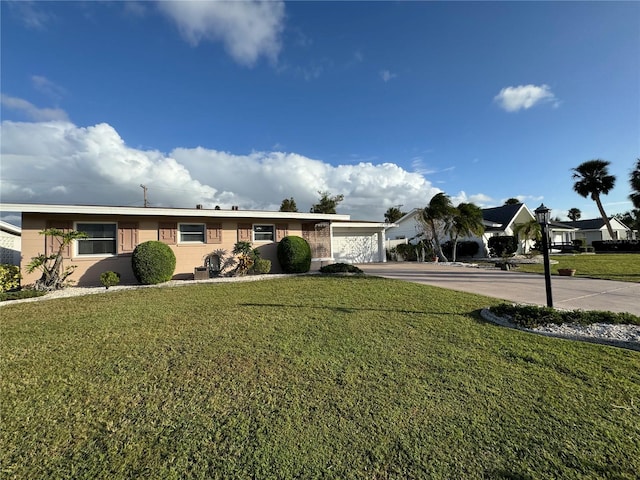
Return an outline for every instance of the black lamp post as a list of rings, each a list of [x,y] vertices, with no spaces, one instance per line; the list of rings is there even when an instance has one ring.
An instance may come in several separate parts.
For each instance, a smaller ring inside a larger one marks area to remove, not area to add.
[[[548,229],[550,218],[550,209],[541,204],[534,212],[536,216],[536,220],[540,224],[542,231],[542,242],[544,262],[545,279],[547,306],[552,309],[553,307],[550,270],[549,251],[549,244]]]

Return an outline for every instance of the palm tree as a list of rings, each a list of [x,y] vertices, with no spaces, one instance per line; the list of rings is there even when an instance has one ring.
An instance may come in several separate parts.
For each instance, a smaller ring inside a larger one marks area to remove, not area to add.
[[[514,228],[514,233],[518,239],[524,240],[524,252],[526,255],[527,251],[528,240],[541,240],[542,236],[541,227],[536,219],[531,219],[530,221],[521,224],[517,224]]]
[[[568,210],[568,218],[572,221],[576,221],[580,219],[581,217],[581,210],[575,207]]]
[[[422,212],[421,219],[428,228],[431,234],[431,239],[435,250],[439,258],[443,261],[448,261],[442,250],[440,239],[440,234],[444,234],[449,230],[455,209],[452,204],[450,198],[443,192],[437,194],[431,199],[429,204]]]
[[[386,224],[387,223],[393,223],[403,217],[406,213],[401,211],[398,207],[389,207],[385,213],[384,216]]]
[[[607,195],[613,188],[616,180],[615,176],[609,174],[608,169],[610,162],[599,159],[587,161],[572,169],[573,173],[572,179],[576,180],[573,187],[574,191],[583,197],[589,196],[595,201],[601,216],[605,223],[611,239],[614,239],[614,234],[608,217],[605,212],[600,198],[601,194]]]
[[[450,232],[453,242],[452,259],[455,263],[457,255],[457,243],[459,237],[469,237],[473,235],[480,236],[484,233],[483,215],[481,208],[472,203],[460,203],[454,211],[450,227]]]
[[[640,209],[640,158],[638,158],[635,169],[631,172],[630,179],[630,184],[632,192],[629,196],[633,204],[636,209]]]

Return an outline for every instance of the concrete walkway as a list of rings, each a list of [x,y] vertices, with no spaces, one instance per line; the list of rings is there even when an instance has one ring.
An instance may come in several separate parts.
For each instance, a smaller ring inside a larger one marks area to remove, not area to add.
[[[425,284],[507,300],[516,303],[546,305],[545,281],[543,275],[506,271],[497,269],[479,268],[442,264],[404,262],[358,264],[358,266],[367,274]],[[617,312],[628,312],[640,316],[640,283],[634,283],[573,277],[551,276],[554,307],[563,309],[602,310]]]

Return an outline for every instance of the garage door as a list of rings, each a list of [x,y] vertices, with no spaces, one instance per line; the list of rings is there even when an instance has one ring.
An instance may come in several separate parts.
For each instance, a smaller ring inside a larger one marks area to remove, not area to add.
[[[347,263],[363,263],[378,262],[380,257],[378,249],[377,234],[369,235],[341,235],[334,232],[333,255],[336,262]]]

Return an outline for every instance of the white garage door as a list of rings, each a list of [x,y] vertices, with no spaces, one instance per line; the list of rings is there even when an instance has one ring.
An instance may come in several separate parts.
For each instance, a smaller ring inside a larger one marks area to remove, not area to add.
[[[369,235],[365,234],[361,235],[341,235],[334,232],[333,247],[333,256],[336,263],[363,263],[378,262],[380,257],[378,247],[377,234]]]

